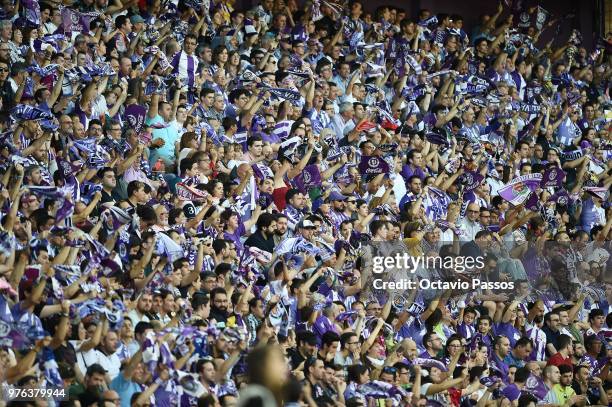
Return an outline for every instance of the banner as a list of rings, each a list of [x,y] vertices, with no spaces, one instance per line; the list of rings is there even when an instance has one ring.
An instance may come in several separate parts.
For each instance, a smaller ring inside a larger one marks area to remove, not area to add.
[[[507,201],[516,206],[522,204],[528,199],[531,192],[535,191],[540,184],[543,178],[541,174],[538,173],[534,174],[529,174],[518,177],[514,179],[509,183],[498,191],[498,194]]]

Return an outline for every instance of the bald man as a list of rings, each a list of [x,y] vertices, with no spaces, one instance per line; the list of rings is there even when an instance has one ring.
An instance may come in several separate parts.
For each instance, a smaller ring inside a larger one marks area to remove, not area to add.
[[[459,227],[463,230],[463,234],[460,238],[462,244],[470,241],[474,240],[477,233],[482,230],[482,226],[479,221],[480,213],[480,204],[473,202],[468,205],[464,216],[459,222]]]
[[[415,341],[409,338],[402,340],[400,347],[401,346],[402,353],[405,358],[409,361],[411,362],[417,358],[418,352],[417,345]]]

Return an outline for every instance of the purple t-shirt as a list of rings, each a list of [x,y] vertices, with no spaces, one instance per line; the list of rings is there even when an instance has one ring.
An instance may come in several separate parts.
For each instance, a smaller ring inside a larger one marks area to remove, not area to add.
[[[422,180],[424,180],[426,175],[422,169],[417,167],[413,168],[409,165],[404,165],[402,168],[401,175],[404,179],[407,184],[409,178],[414,175],[416,175]]]
[[[503,396],[511,401],[517,400],[520,397],[521,393],[520,389],[514,384],[509,384],[511,385],[506,386],[502,391]]]
[[[241,236],[245,235],[246,231],[245,227],[240,220],[238,227],[233,233],[224,232],[223,235],[224,239],[229,240],[235,243],[236,248],[238,257],[242,255],[244,248],[244,246],[240,239]]]
[[[500,322],[493,325],[493,330],[496,336],[502,335],[507,337],[509,339],[510,345],[513,349],[517,340],[520,339],[521,335],[520,333],[512,324]]]

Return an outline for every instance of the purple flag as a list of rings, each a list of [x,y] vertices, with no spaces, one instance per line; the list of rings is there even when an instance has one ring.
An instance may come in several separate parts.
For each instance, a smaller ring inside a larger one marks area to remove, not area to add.
[[[557,187],[557,188],[561,187],[566,174],[561,168],[555,166],[546,170],[543,177],[541,184],[541,188],[550,187]]]
[[[290,89],[280,88],[262,88],[267,91],[276,98],[282,100],[287,100],[295,103],[299,102],[301,98],[301,94],[298,92]]]
[[[571,202],[571,198],[568,193],[565,189],[560,189],[551,196],[549,197],[548,201],[553,201],[560,205],[566,206]]]
[[[321,175],[319,170],[316,164],[312,164],[305,167],[302,173],[297,176],[295,180],[296,184],[300,190],[304,193],[313,187],[321,186]]]
[[[62,26],[64,30],[64,33],[79,32],[85,33],[89,32],[90,22],[90,16],[79,12],[70,8],[66,7],[61,11],[62,19]]]
[[[261,180],[265,179],[266,178],[274,178],[274,175],[272,171],[267,165],[260,163],[256,163],[252,165],[255,177]]]
[[[359,170],[362,175],[376,175],[389,172],[389,166],[387,162],[383,159],[379,157],[375,156],[362,156],[361,161],[359,165]]]
[[[145,107],[135,104],[133,104],[126,107],[125,114],[126,119],[129,125],[134,129],[136,133],[140,133],[144,125],[145,120],[147,111]]]
[[[87,154],[91,154],[95,152],[96,150],[96,139],[93,137],[92,137],[84,139],[76,140],[73,141],[74,146],[79,150]]]
[[[435,359],[421,358],[416,358],[413,363],[420,366],[428,368],[435,367],[444,372],[448,370],[445,365],[441,362]]]
[[[524,388],[527,392],[531,393],[536,396],[541,401],[546,395],[548,391],[543,381],[540,377],[531,374],[528,378]]]
[[[537,211],[539,210],[541,205],[539,199],[539,195],[534,192],[532,192],[527,200],[525,204],[525,207],[529,210],[533,211]]]
[[[514,179],[509,183],[498,191],[500,196],[507,201],[516,206],[521,204],[526,201],[531,193],[537,189],[540,184],[542,179],[542,175],[538,173],[534,174],[529,174],[518,177]]]
[[[24,16],[26,21],[28,25],[36,27],[40,26],[41,20],[41,15],[40,6],[37,0],[22,0],[21,3],[24,12]]]
[[[51,113],[36,107],[20,104],[15,107],[11,112],[11,117],[15,120],[19,121],[36,120],[53,120],[55,117]]]
[[[477,188],[481,184],[484,179],[484,176],[477,172],[465,172],[461,177],[462,183],[465,185],[464,192],[468,192],[473,190]]]

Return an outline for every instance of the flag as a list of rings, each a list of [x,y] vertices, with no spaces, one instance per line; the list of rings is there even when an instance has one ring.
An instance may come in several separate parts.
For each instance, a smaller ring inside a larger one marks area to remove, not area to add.
[[[17,121],[38,120],[53,120],[55,117],[51,113],[37,107],[21,104],[11,110],[11,115],[12,119]]]
[[[362,175],[376,175],[389,172],[389,166],[386,161],[379,157],[373,156],[362,156],[361,161],[359,165],[359,170]]]
[[[509,183],[498,191],[498,194],[507,201],[516,206],[521,204],[526,201],[531,193],[537,189],[540,184],[542,179],[542,175],[538,173],[534,174],[529,174],[518,177],[514,179]]]
[[[38,27],[41,23],[41,14],[39,2],[36,0],[21,0],[21,4],[24,14],[24,18],[28,26],[34,27]]]
[[[159,255],[164,256],[168,258],[169,262],[172,262],[183,256],[183,250],[181,246],[172,240],[169,236],[164,233],[157,233],[156,251]]]
[[[358,125],[356,128],[357,131],[363,131],[368,132],[372,130],[377,128],[377,126],[376,124],[366,120]]]
[[[594,195],[598,197],[603,200],[605,200],[606,193],[608,192],[608,189],[603,187],[584,187],[585,191]]]
[[[30,66],[29,66],[26,70],[31,73],[33,72],[40,76],[42,78],[43,78],[49,75],[55,71],[59,66],[58,64],[50,64],[46,66],[41,68],[38,64],[34,64]],[[34,40],[37,41],[41,41],[39,40]]]
[[[576,150],[575,150],[567,152],[562,152],[561,155],[561,159],[564,161],[573,161],[580,158],[584,155],[584,150],[580,149]]]
[[[450,145],[450,141],[448,140],[448,136],[445,134],[441,134],[444,130],[440,131],[433,131],[425,134],[425,136],[426,140],[433,144],[449,146]]]
[[[460,181],[464,186],[464,192],[472,191],[480,185],[484,179],[483,175],[477,172],[466,172],[460,177]]]
[[[297,91],[289,89],[281,88],[271,88],[267,87],[262,89],[271,93],[271,95],[278,99],[283,100],[287,100],[295,103],[299,102],[301,98],[301,94]]]
[[[64,7],[61,12],[62,22],[62,27],[65,33],[79,32],[84,33],[89,33],[90,25],[90,20],[92,16],[80,12],[68,7]]]
[[[92,137],[84,139],[76,140],[73,141],[74,148],[75,147],[79,150],[87,154],[93,154],[96,150],[96,146],[97,142],[95,138],[93,137]]]
[[[253,172],[255,177],[261,180],[268,178],[274,178],[274,175],[272,171],[267,165],[260,163],[256,163],[252,165]]]
[[[133,104],[126,107],[125,112],[125,116],[126,120],[129,125],[136,133],[140,133],[144,126],[147,110],[144,106]]]
[[[305,167],[303,171],[295,178],[295,182],[297,186],[303,193],[307,193],[308,190],[314,187],[321,186],[321,175],[318,167],[316,164],[312,164]]]
[[[286,139],[289,135],[291,127],[294,122],[293,120],[282,120],[276,124],[272,132],[272,134],[277,136],[278,137],[282,140]]]
[[[421,367],[430,368],[435,367],[444,372],[448,370],[445,365],[441,362],[435,359],[427,358],[416,358],[413,362],[413,364],[423,366]]]
[[[112,206],[102,213],[102,218],[106,227],[110,231],[114,231],[123,225],[127,224],[131,222],[133,218],[129,213],[124,210],[116,206]]]
[[[185,201],[190,201],[203,200],[209,195],[205,192],[197,189],[192,186],[187,185],[183,182],[176,183],[176,192],[179,199]]]
[[[422,73],[422,69],[420,64],[407,52],[405,52],[404,55],[404,60],[411,68],[417,76],[421,74]]]
[[[544,173],[541,185],[542,188],[550,187],[554,187],[559,188],[562,186],[566,173],[560,168],[555,166],[556,167],[548,168]]]

